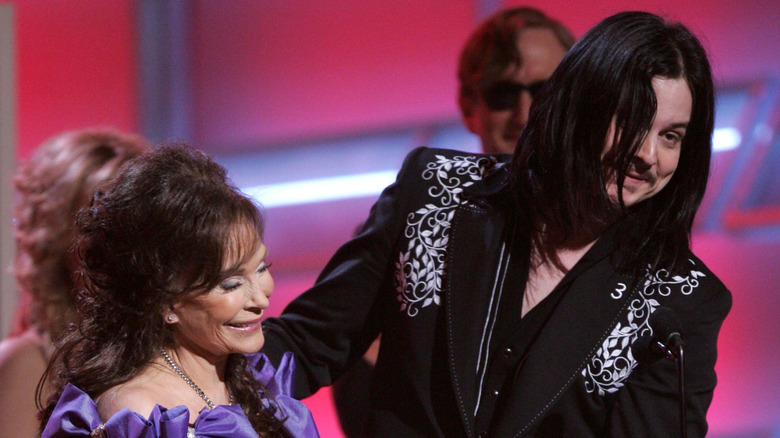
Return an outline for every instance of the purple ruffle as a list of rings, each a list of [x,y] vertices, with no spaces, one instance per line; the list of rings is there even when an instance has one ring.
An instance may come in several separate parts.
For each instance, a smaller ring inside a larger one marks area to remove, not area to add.
[[[277,371],[262,353],[247,355],[251,371],[258,380],[262,382],[278,406],[274,415],[281,419],[285,418],[284,427],[294,437],[314,438],[319,437],[312,415],[303,403],[291,397],[295,365],[292,353],[285,354]],[[169,409],[155,405],[148,418],[127,409],[120,410],[103,424],[107,437],[148,438],[186,438],[189,415],[184,405]],[[42,434],[42,438],[75,437],[89,437],[91,432],[102,424],[94,401],[80,389],[68,383],[65,388]],[[221,404],[213,409],[204,408],[199,414],[194,425],[196,437],[224,437],[253,438],[258,437],[239,405],[226,406]]]
[[[311,413],[303,403],[292,397],[295,367],[294,358],[292,352],[286,352],[281,359],[279,367],[275,369],[265,355],[261,354],[247,355],[250,369],[253,373],[255,378],[263,384],[280,409],[276,410],[275,414],[277,418],[284,419],[284,427],[293,437],[318,437],[319,435]]]

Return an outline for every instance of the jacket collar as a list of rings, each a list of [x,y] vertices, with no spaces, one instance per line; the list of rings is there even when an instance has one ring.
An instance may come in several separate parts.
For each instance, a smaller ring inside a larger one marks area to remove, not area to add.
[[[489,202],[496,196],[500,196],[501,193],[508,193],[508,182],[510,177],[509,164],[506,160],[506,156],[500,155],[494,157],[505,160],[499,161],[493,166],[488,168],[480,183],[469,186],[464,188],[463,193],[464,199],[472,199],[480,203]]]

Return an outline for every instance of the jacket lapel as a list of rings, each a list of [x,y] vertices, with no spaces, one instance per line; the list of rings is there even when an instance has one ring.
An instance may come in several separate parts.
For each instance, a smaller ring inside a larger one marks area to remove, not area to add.
[[[451,381],[455,392],[458,408],[467,436],[474,436],[474,412],[477,394],[477,367],[486,318],[493,302],[491,298],[496,286],[496,272],[498,267],[510,253],[505,237],[507,221],[503,206],[494,201],[502,197],[491,196],[503,187],[503,176],[499,174],[487,179],[486,184],[463,195],[467,201],[458,206],[453,218],[443,295],[447,332],[447,350]]]

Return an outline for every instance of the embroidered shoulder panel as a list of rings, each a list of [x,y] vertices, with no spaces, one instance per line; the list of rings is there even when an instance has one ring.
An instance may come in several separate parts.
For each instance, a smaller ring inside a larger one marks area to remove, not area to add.
[[[431,182],[427,189],[427,199],[424,205],[407,216],[404,237],[407,243],[400,252],[395,264],[395,276],[394,281],[401,312],[405,312],[410,317],[416,316],[421,308],[440,303],[440,292],[443,282],[451,223],[457,206],[468,203],[461,198],[462,190],[481,180],[493,169],[497,162],[496,158],[491,156],[455,156],[451,158],[436,154],[434,161],[428,163],[421,176],[424,181]]]
[[[637,298],[633,299],[629,305],[626,319],[615,326],[581,373],[585,380],[586,390],[591,393],[596,392],[601,396],[618,391],[637,365],[630,347],[637,338],[646,335],[652,335],[652,330],[649,324],[649,317],[660,305],[656,298],[669,296],[673,294],[691,295],[700,285],[699,278],[706,276],[697,269],[693,260],[689,260],[691,266],[687,275],[672,275],[664,268],[653,273],[648,271]],[[619,283],[615,290],[610,296],[614,299],[620,299],[627,288],[625,284]]]

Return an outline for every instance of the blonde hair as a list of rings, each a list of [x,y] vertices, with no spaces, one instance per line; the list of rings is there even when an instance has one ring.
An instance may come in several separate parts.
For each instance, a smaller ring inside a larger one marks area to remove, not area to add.
[[[123,163],[149,149],[151,145],[143,137],[107,129],[89,129],[62,133],[46,141],[20,167],[13,180],[16,191],[14,211],[14,236],[16,247],[13,269],[19,292],[19,302],[14,322],[13,335],[31,328],[50,335],[52,340],[57,339],[73,318],[75,312],[74,301],[71,295],[73,288],[72,273],[69,251],[73,234],[73,223],[78,210],[88,205],[97,186],[115,175]]]

